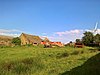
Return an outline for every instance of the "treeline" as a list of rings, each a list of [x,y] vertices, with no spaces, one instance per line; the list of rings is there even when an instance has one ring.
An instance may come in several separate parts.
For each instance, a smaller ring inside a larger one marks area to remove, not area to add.
[[[83,35],[82,39],[76,39],[76,43],[82,43],[87,46],[93,46],[91,47],[96,46],[100,46],[100,34],[95,34],[94,36],[92,32],[87,32],[87,30],[84,34],[83,32],[84,37]]]

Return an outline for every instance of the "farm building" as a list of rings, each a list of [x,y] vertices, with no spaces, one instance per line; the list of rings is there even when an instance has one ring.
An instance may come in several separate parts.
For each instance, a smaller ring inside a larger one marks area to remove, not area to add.
[[[43,45],[49,45],[53,47],[54,46],[59,46],[60,47],[65,46],[60,42],[54,42],[50,41],[46,36],[43,41],[42,39],[41,45],[42,44]]]
[[[50,42],[51,45],[55,45],[60,47],[65,46],[60,42]]]
[[[32,44],[33,45],[40,44],[42,40],[39,36],[31,35],[23,33],[20,35],[21,43],[21,45]]]
[[[50,43],[50,41],[46,36],[41,42],[42,46],[43,45],[47,43]]]
[[[50,41],[47,37],[42,41],[46,42],[50,42]]]
[[[80,48],[83,48],[85,46],[81,43],[76,43],[75,42],[74,47]]]
[[[47,42],[43,41],[40,43],[44,45],[48,44],[52,46],[58,46],[60,47],[65,46],[60,42]]]

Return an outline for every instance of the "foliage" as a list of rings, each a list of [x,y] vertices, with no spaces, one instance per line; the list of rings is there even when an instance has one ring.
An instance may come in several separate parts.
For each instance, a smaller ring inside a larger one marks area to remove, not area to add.
[[[81,40],[80,39],[76,39],[76,43],[81,43]]]
[[[92,32],[87,32],[83,33],[84,35],[82,38],[82,42],[86,45],[90,45],[88,44],[93,43],[94,39],[94,37]]]
[[[72,43],[72,41],[68,42],[71,43]]]
[[[83,33],[84,35],[82,38],[82,43],[84,43],[84,45],[95,47],[98,47],[100,42],[100,34],[93,35],[93,33],[91,32],[87,32]],[[78,41],[80,40],[75,39]]]
[[[100,34],[96,34],[94,37],[95,44],[96,43],[100,43]]]
[[[100,75],[100,53],[96,55],[87,60],[83,65],[77,67],[72,69],[69,71],[67,71],[61,74],[62,75]]]
[[[12,39],[12,43],[16,45],[21,45],[21,41],[19,37],[14,38]]]

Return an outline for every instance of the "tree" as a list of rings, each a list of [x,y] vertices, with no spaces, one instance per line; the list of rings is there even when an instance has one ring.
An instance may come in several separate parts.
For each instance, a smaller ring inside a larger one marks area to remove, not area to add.
[[[19,37],[14,38],[12,39],[12,43],[16,45],[21,45],[21,41]]]
[[[73,43],[71,40],[69,43]]]
[[[84,34],[83,32],[84,36],[82,38],[82,42],[86,45],[88,45],[94,42],[94,37],[92,32],[87,32],[87,30]]]
[[[76,43],[81,43],[81,40],[80,39],[76,39]]]
[[[100,34],[96,34],[94,37],[95,44],[96,43],[100,43]]]

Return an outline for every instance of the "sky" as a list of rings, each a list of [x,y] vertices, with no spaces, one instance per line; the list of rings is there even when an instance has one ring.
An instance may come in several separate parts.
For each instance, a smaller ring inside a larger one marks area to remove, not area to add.
[[[0,35],[18,36],[23,32],[28,34],[37,35],[43,38],[43,37],[47,37],[52,41],[60,41],[64,43],[71,41],[75,41],[75,39],[80,38],[83,36],[84,31],[89,30],[93,30],[96,22],[100,22],[100,0],[0,0]],[[100,23],[98,23],[98,31],[100,34]]]

